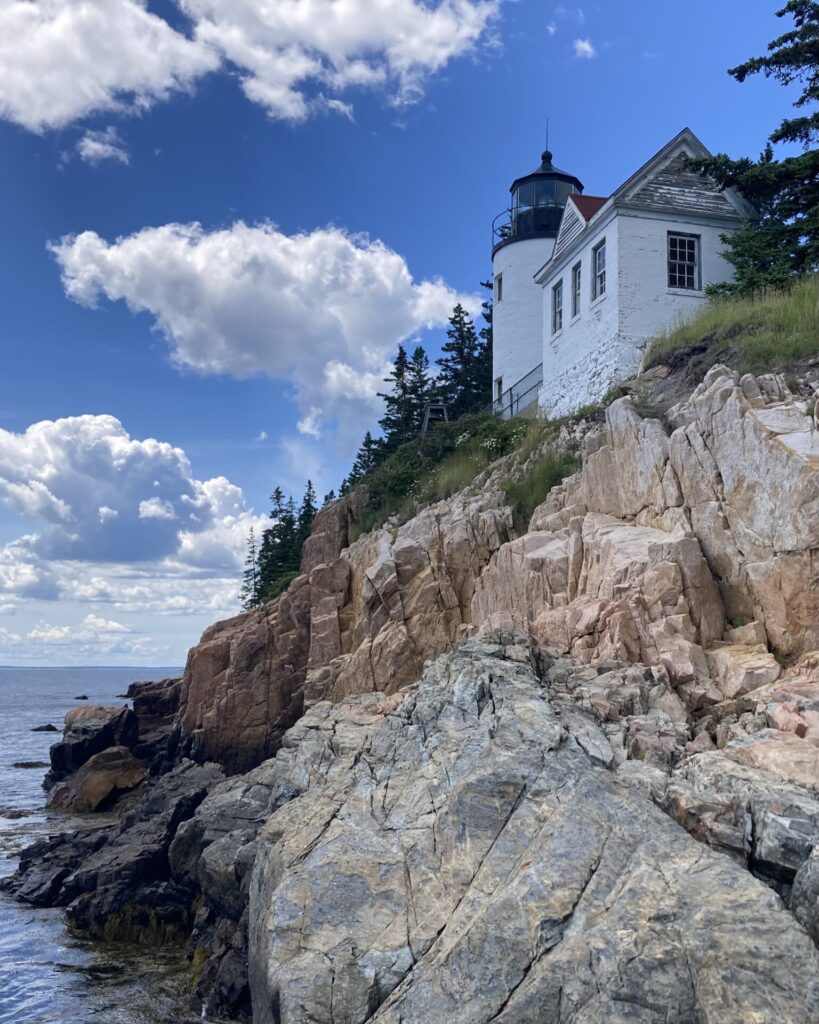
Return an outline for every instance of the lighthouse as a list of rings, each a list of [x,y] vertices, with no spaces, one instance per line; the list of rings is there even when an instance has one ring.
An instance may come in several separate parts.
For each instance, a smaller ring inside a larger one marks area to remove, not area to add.
[[[545,150],[538,168],[512,182],[510,206],[493,221],[493,396],[496,410],[506,415],[515,415],[537,401],[537,390],[542,380],[543,338],[543,307],[542,286],[535,282],[534,276],[552,256],[563,212],[570,195],[583,193],[583,185],[576,176],[555,168],[551,151]]]

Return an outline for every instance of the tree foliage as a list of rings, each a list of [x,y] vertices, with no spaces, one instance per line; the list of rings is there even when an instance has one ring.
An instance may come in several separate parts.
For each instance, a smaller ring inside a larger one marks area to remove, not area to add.
[[[778,17],[793,17],[793,28],[769,43],[767,55],[750,59],[728,71],[739,83],[758,73],[788,86],[798,82],[802,89],[794,104],[800,115],[782,120],[757,161],[747,158],[733,160],[723,153],[711,158],[691,161],[691,166],[713,177],[721,187],[735,188],[758,210],[758,220],[749,220],[736,233],[724,236],[727,260],[734,266],[734,281],[715,290],[725,293],[747,295],[763,287],[783,287],[797,275],[819,269],[819,149],[819,110],[815,109],[819,94],[819,4],[810,0],[792,0],[776,12]],[[772,144],[787,143],[802,145],[803,153],[776,160]]]
[[[436,361],[439,367],[438,386],[441,399],[447,406],[450,420],[479,409],[482,402],[487,402],[490,396],[484,394],[481,382],[481,344],[473,322],[460,302],[454,309],[449,321],[447,341],[442,347],[442,356]]]
[[[258,552],[254,527],[251,526],[247,543],[247,552],[244,567],[242,587],[240,593],[240,600],[244,610],[248,610],[258,604],[260,595],[259,578]]]
[[[483,322],[479,332],[461,303],[456,306],[450,318],[447,339],[437,364],[439,370],[436,377],[432,372],[428,355],[422,346],[416,346],[409,357],[405,347],[400,344],[391,372],[384,382],[390,387],[378,396],[384,400],[385,412],[379,423],[383,435],[379,438],[368,431],[356,455],[350,475],[341,482],[339,493],[343,496],[356,484],[370,474],[401,447],[414,440],[421,432],[427,407],[433,403],[446,403],[449,421],[484,410],[491,401],[492,369],[492,301],[488,298],[482,305]],[[492,291],[492,283],[482,282],[482,286]]]
[[[312,482],[308,480],[301,504],[297,506],[294,498],[286,497],[281,487],[276,487],[271,497],[270,525],[262,534],[261,543],[257,545],[254,529],[250,529],[241,596],[244,609],[256,607],[278,596],[299,572],[303,545],[309,535],[313,520],[317,512],[316,494]]]

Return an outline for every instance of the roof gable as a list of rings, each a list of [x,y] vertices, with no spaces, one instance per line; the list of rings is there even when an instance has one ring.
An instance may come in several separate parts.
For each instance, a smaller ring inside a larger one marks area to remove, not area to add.
[[[558,258],[561,253],[571,246],[575,239],[582,233],[588,222],[608,201],[605,197],[588,196],[573,194],[569,198],[563,214],[551,259]]]
[[[687,169],[684,165],[687,157],[707,157],[712,154],[687,127],[620,187],[613,196],[617,204],[647,210],[679,213],[688,215],[715,216],[733,219],[751,217],[754,211],[740,196],[731,190],[721,190],[712,179]]]
[[[586,221],[571,201],[565,206],[551,259],[557,258],[565,249],[569,247],[574,239],[579,236],[585,226]]]

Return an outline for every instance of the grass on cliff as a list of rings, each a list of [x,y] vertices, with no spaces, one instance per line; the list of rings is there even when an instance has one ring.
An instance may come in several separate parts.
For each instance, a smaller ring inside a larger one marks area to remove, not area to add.
[[[579,453],[564,449],[547,452],[541,461],[537,463],[533,471],[522,478],[508,481],[502,486],[513,512],[515,529],[520,533],[525,532],[535,508],[544,501],[552,489],[580,469],[581,459]]]
[[[700,315],[660,336],[651,343],[646,355],[645,368],[671,361],[672,354],[699,344],[736,351],[740,372],[764,372],[819,355],[819,275],[809,275],[797,280],[790,289],[764,291],[746,299],[714,298]]]
[[[542,432],[543,424],[537,421],[503,420],[490,416],[464,416],[455,422],[443,424],[403,445],[364,479],[369,495],[368,504],[354,531],[354,538],[380,526],[393,515],[402,520],[411,517],[420,506],[449,497],[467,485],[493,462],[519,448],[534,444],[530,436]]]

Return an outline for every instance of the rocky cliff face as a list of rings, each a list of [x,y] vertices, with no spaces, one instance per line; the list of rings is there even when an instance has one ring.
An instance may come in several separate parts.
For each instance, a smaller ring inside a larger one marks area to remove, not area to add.
[[[185,760],[155,781],[117,830],[61,840],[28,856],[12,886],[24,899],[66,905],[77,928],[163,937],[190,932],[198,995],[208,1016],[250,1016],[264,1024],[359,1022],[721,1021],[769,1024],[819,1019],[819,660],[819,432],[806,402],[777,377],[745,378],[715,366],[692,395],[657,418],[643,416],[629,397],[610,405],[604,423],[569,424],[559,441],[583,446],[583,469],[551,492],[519,536],[500,484],[531,469],[542,453],[509,457],[455,497],[349,543],[365,494],[336,503],[319,515],[298,578],[276,603],[211,628],[189,654],[170,750],[233,776]]]
[[[781,661],[819,648],[819,438],[805,401],[794,397],[779,377],[742,378],[718,365],[688,399],[670,410],[664,423],[640,415],[629,397],[610,405],[603,428],[582,424],[571,440],[585,445],[582,471],[554,490],[533,516],[528,533],[516,538],[501,482],[528,469],[518,456],[505,461],[452,499],[426,508],[404,525],[391,524],[347,545],[365,495],[340,501],[321,513],[304,553],[303,573],[278,602],[211,628],[191,653],[183,682],[180,724],[186,751],[198,760],[216,759],[233,771],[245,770],[276,751],[283,732],[314,702],[374,690],[390,693],[417,679],[425,662],[451,649],[458,638],[500,625],[523,627],[544,647],[589,662],[614,658],[663,668],[691,713],[778,680]]]

